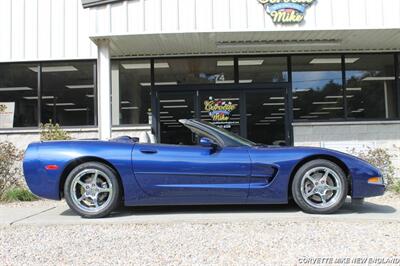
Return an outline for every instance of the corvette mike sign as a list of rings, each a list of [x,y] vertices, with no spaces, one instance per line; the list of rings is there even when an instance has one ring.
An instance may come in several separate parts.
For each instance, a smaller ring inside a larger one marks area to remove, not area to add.
[[[231,113],[236,109],[237,109],[238,104],[235,104],[230,101],[225,100],[221,99],[216,99],[211,96],[210,96],[208,100],[204,101],[204,110],[209,113],[209,115],[215,125],[221,126],[225,128],[229,128],[233,124],[238,124],[238,121],[229,121],[231,116]]]
[[[264,7],[266,11],[271,17],[274,23],[279,24],[297,24],[303,22],[304,20],[306,9],[312,5],[317,1],[315,0],[258,0]]]

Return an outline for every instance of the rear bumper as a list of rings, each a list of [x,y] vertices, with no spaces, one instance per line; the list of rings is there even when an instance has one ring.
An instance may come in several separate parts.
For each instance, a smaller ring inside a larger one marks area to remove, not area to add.
[[[28,147],[25,153],[23,163],[23,170],[25,179],[28,186],[32,193],[40,197],[49,199],[58,200],[60,199],[59,178],[62,170],[52,171],[47,171],[40,160],[39,155],[39,143],[31,143]]]
[[[37,196],[43,198],[55,200],[59,200],[61,199],[59,189],[59,184],[55,180],[44,178],[41,176],[35,176],[31,175],[29,178],[25,177],[28,186],[31,192]]]

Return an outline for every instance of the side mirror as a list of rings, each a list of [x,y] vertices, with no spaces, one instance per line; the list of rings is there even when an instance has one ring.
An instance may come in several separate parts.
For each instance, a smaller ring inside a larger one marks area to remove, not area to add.
[[[204,147],[212,147],[213,143],[214,145],[213,140],[212,142],[209,138],[203,137],[201,137],[200,140],[200,145]]]
[[[214,150],[216,150],[218,147],[218,145],[208,138],[204,137],[201,137],[200,140],[200,145],[204,147],[209,147],[213,149]]]

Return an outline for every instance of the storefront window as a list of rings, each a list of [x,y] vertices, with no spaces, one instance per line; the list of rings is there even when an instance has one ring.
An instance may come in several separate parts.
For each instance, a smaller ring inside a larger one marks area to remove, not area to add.
[[[328,120],[343,119],[344,117],[342,80],[341,55],[332,56],[320,55],[312,55],[308,56],[292,56],[293,104],[294,120]],[[352,56],[347,59],[352,61]]]
[[[244,58],[238,58],[239,74],[239,83],[251,83],[274,82],[288,82],[287,57],[248,57]]]
[[[64,62],[60,63],[48,63],[42,64],[42,124],[51,120],[63,126],[71,126],[94,125],[94,119],[94,62]],[[37,73],[38,69],[36,66],[30,69],[33,73]]]
[[[119,60],[117,61],[113,61],[112,68],[112,113],[113,125],[123,125],[146,124],[150,124],[151,118],[151,65],[150,60]]]
[[[221,58],[193,58],[171,59],[165,59],[155,60],[154,66],[155,72],[155,85],[170,85],[193,84],[227,84],[234,83],[234,65],[233,58],[227,57],[223,57]]]
[[[38,66],[35,64],[0,64],[0,128],[32,127],[37,126],[38,124],[37,117],[38,111],[37,113],[38,100],[37,91],[38,77],[37,72],[31,71]]]
[[[347,55],[346,60],[352,58],[352,63],[346,65],[346,92],[348,100],[348,119],[376,119],[380,118],[387,119],[395,118],[397,115],[397,95],[395,86],[394,65],[394,56],[390,54],[386,55],[357,55]]]

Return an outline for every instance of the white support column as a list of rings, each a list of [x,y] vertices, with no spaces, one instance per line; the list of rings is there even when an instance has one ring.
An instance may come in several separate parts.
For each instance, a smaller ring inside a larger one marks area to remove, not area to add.
[[[111,128],[112,124],[111,115],[111,68],[110,55],[109,40],[97,40],[98,52],[98,111],[98,117],[99,135],[99,139],[106,140],[111,138]]]
[[[119,119],[120,117],[120,97],[119,92],[120,90],[119,85],[120,87],[119,80],[119,64],[115,64],[111,66],[111,73],[112,81],[111,79],[112,85],[112,125],[119,125],[120,123]]]

